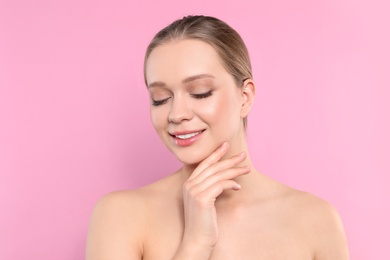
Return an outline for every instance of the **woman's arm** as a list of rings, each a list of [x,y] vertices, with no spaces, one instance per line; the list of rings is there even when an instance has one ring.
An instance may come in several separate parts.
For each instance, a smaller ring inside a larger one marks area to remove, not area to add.
[[[342,222],[336,210],[328,203],[324,202],[322,209],[317,212],[317,220],[318,224],[316,229],[314,242],[316,242],[314,257],[315,260],[349,260],[349,254],[346,236],[344,230]]]
[[[141,234],[142,222],[138,219],[143,211],[142,206],[131,194],[124,192],[115,192],[105,196],[97,203],[93,212],[90,224],[87,242],[86,257],[87,260],[107,260],[142,259],[142,247]],[[131,211],[129,205],[131,205],[132,210]],[[137,211],[137,215],[133,214]]]

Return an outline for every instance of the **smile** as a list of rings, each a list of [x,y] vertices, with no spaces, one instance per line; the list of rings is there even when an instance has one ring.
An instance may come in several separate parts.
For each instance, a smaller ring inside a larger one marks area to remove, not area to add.
[[[192,145],[195,142],[200,138],[205,130],[200,130],[202,131],[195,131],[197,132],[189,131],[178,132],[172,133],[170,134],[172,138],[173,143],[178,146],[183,147]]]
[[[188,139],[197,135],[201,133],[203,131],[199,131],[199,132],[192,133],[179,135],[175,135],[175,137],[183,140]]]

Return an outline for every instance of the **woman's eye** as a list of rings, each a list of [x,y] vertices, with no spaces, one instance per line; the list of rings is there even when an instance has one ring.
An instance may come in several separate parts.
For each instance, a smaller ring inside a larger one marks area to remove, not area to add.
[[[165,104],[168,100],[170,98],[165,98],[167,99],[159,100],[153,100],[152,98],[152,104],[153,106],[157,106]]]
[[[207,98],[208,97],[212,95],[212,91],[207,91],[209,92],[198,94],[192,94],[193,97],[197,99]]]

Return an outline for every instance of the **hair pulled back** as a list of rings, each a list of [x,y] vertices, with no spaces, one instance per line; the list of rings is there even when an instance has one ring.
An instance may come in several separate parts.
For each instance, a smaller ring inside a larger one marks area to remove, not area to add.
[[[146,64],[150,54],[155,48],[159,46],[174,40],[187,39],[193,39],[200,40],[209,44],[215,49],[219,56],[226,71],[233,76],[235,82],[238,87],[242,87],[244,80],[252,78],[252,70],[249,56],[247,48],[240,35],[231,27],[226,23],[214,17],[208,16],[199,15],[195,16],[187,16],[175,21],[158,32],[154,37],[147,48],[144,61],[144,80],[147,85],[146,72]],[[244,126],[246,129],[247,120],[245,117],[244,122]]]

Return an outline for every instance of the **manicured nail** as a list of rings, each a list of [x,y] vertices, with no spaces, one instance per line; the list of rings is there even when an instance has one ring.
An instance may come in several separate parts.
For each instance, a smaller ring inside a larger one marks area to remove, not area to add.
[[[241,189],[241,185],[237,183],[233,186],[233,189],[237,190]]]
[[[242,152],[238,155],[241,157],[245,157],[246,155],[246,153],[244,152]]]

